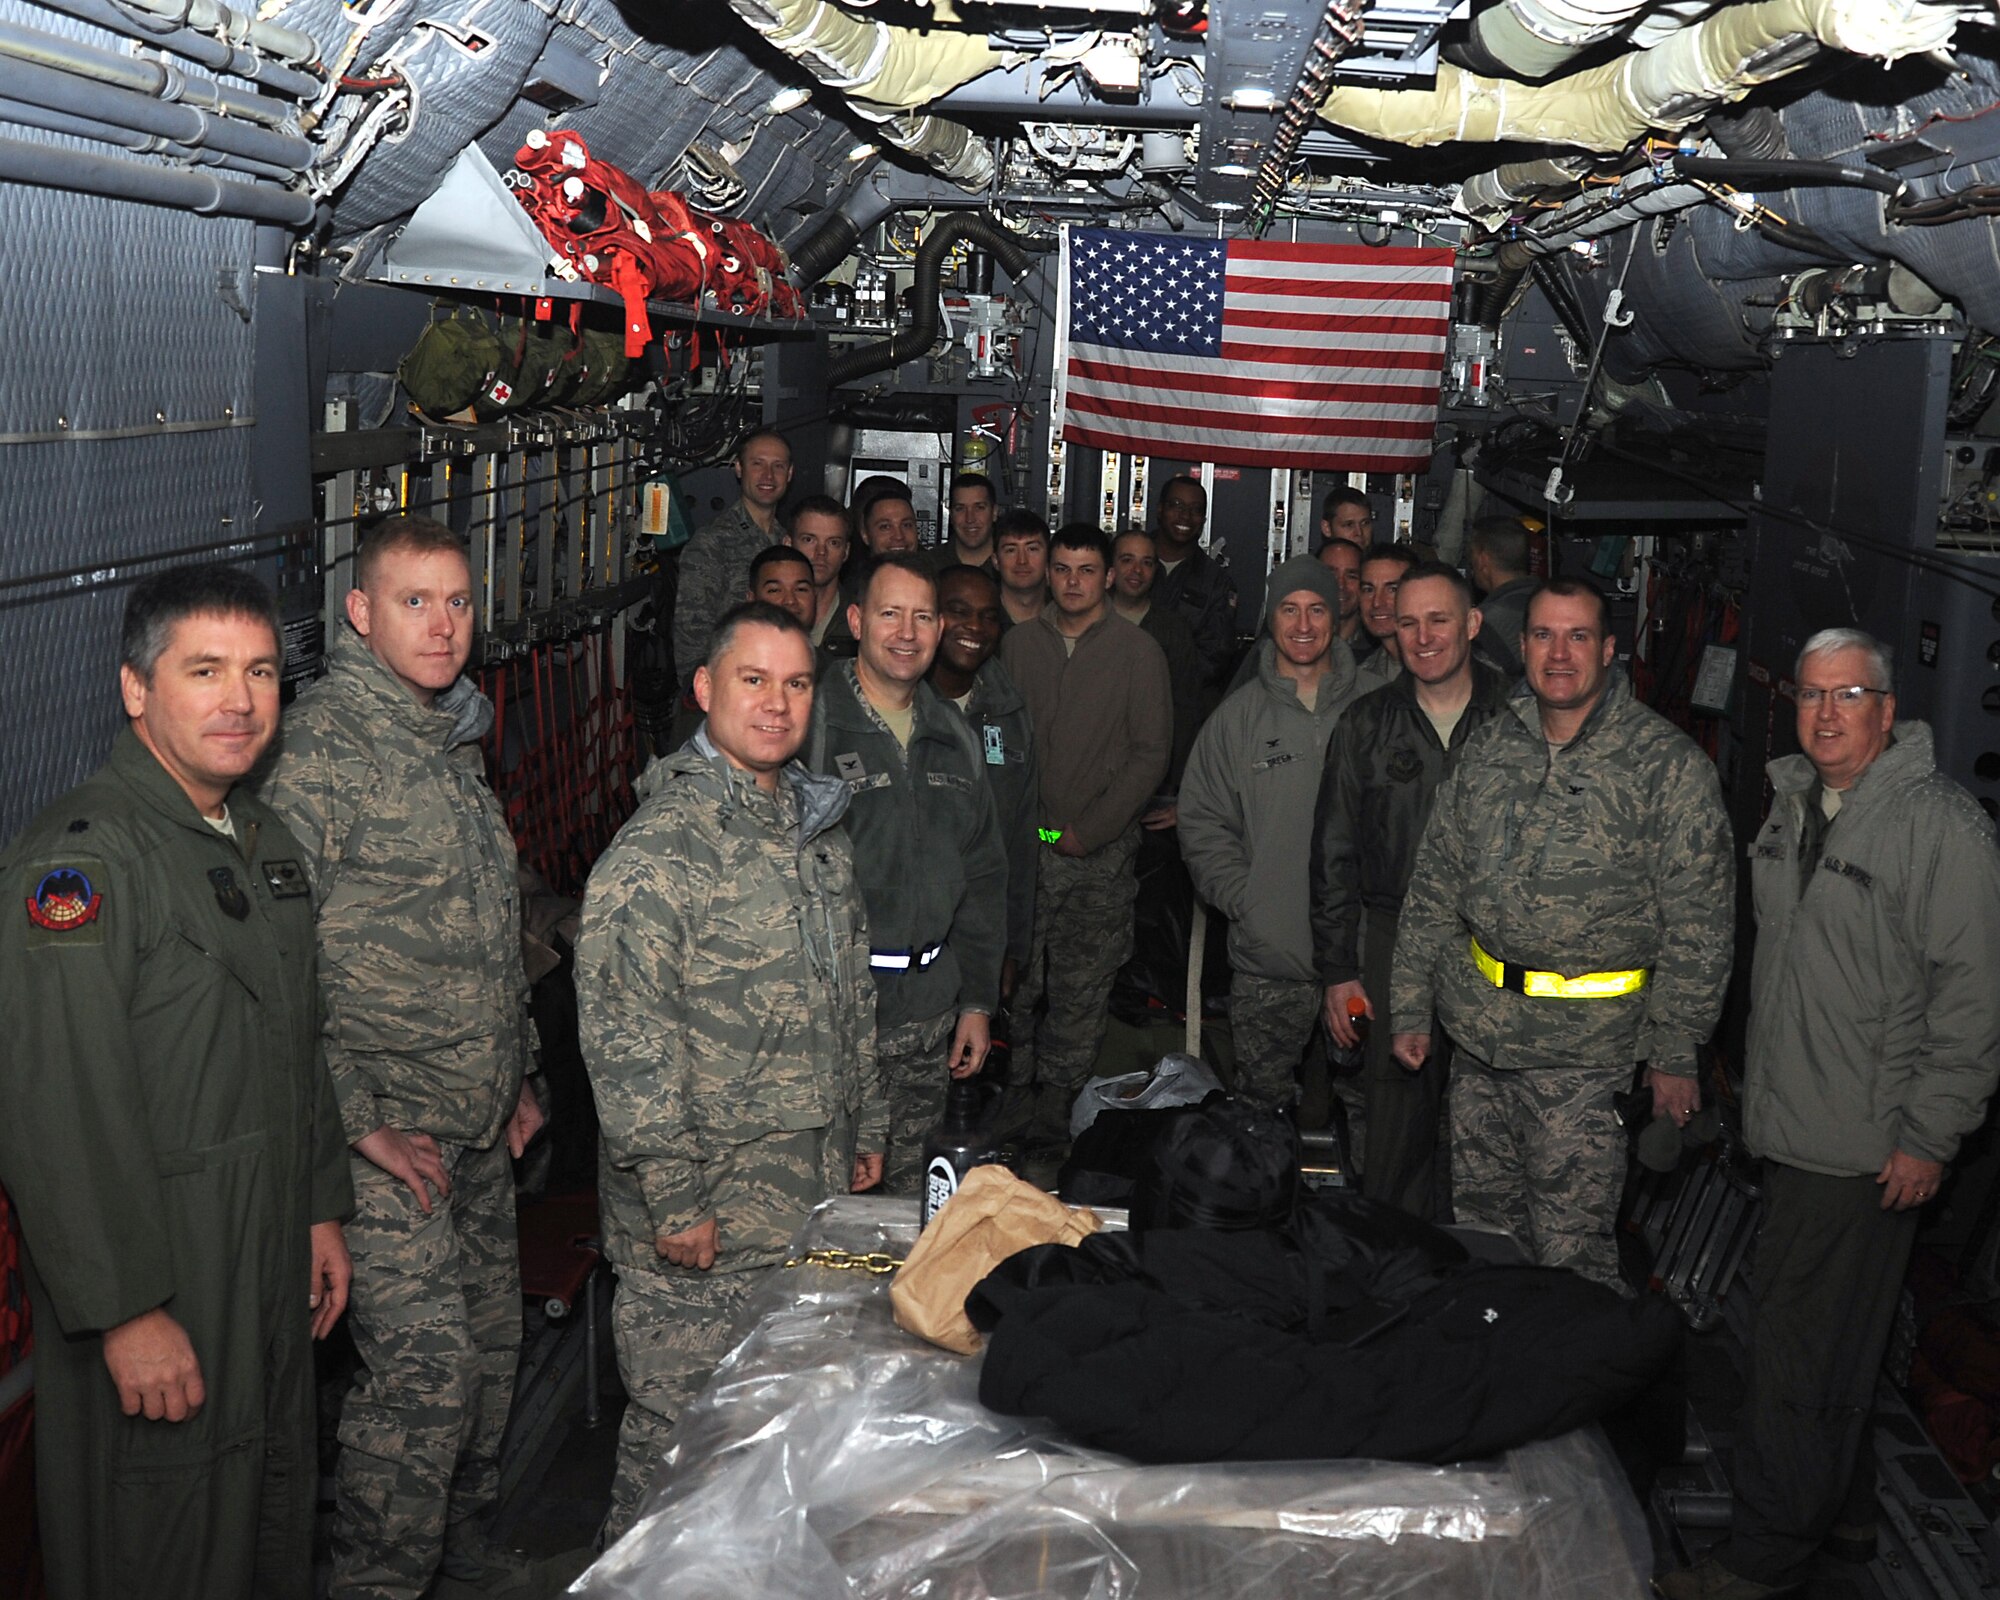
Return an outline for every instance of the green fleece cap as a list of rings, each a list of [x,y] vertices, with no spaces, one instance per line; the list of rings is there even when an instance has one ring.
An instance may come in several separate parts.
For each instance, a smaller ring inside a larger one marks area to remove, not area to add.
[[[1298,555],[1287,559],[1272,570],[1267,580],[1265,614],[1267,626],[1274,626],[1275,611],[1280,601],[1290,594],[1301,590],[1310,591],[1324,600],[1337,619],[1340,608],[1340,595],[1337,575],[1313,556]]]

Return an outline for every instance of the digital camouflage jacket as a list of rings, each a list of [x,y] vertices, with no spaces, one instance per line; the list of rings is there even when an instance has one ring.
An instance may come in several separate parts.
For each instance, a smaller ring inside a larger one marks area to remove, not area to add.
[[[426,708],[345,629],[331,651],[331,670],[287,712],[277,759],[261,791],[300,841],[314,889],[327,1055],[350,1142],[385,1124],[481,1149],[494,1143],[515,1107],[530,1057],[515,845],[484,775],[478,741],[492,724],[492,706],[465,677]]]
[[[1523,688],[1470,741],[1437,795],[1402,910],[1391,985],[1394,1031],[1428,1032],[1434,1007],[1453,1040],[1497,1069],[1624,1065],[1644,1060],[1662,1071],[1691,1076],[1696,1052],[1718,1019],[1731,968],[1734,913],[1734,851],[1714,765],[1691,740],[1635,698],[1624,675],[1616,671],[1577,738],[1558,749],[1542,733],[1537,701]],[[1468,943],[1474,937],[1491,956],[1513,965],[1570,976],[1647,968],[1651,978],[1638,992],[1612,998],[1541,998],[1495,987],[1475,966]]]
[[[599,1180],[607,1230],[644,1243],[717,1217],[726,1246],[744,1243],[733,1221],[735,1154],[765,1134],[852,1123],[860,1152],[886,1148],[887,1112],[875,1067],[875,990],[868,966],[868,932],[848,841],[839,824],[848,800],[846,785],[788,765],[773,795],[726,762],[703,733],[651,766],[640,784],[647,797],[593,869],[587,891],[576,962],[580,1036],[602,1128]],[[796,1195],[798,1220],[824,1193]]]

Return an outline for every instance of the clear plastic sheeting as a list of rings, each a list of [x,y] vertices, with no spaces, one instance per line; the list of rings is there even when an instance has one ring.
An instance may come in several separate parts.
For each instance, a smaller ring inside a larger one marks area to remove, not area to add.
[[[959,1600],[1236,1600],[1338,1595],[1343,1599],[1634,1600],[1647,1592],[1648,1547],[1642,1515],[1593,1429],[1510,1453],[1504,1460],[1445,1469],[1363,1461],[1141,1467],[1076,1447],[978,1404],[978,1361],[930,1347],[892,1325],[885,1276],[815,1264],[775,1270],[746,1309],[746,1334],[681,1421],[643,1518],[571,1590],[587,1596],[705,1600]],[[798,1250],[903,1257],[917,1234],[911,1202],[844,1197],[819,1207]]]

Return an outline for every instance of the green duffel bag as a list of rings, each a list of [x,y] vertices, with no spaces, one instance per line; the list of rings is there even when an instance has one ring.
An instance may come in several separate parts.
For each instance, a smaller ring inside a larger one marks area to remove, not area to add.
[[[576,386],[567,403],[579,406],[596,406],[615,398],[627,382],[631,362],[625,353],[622,332],[586,328],[582,334],[583,346],[578,363],[582,370]]]
[[[565,361],[573,340],[567,327],[531,319],[502,317],[498,337],[502,358],[499,370],[475,399],[475,408],[481,421],[553,403],[555,394],[568,378]]]
[[[428,325],[398,367],[398,378],[413,404],[426,415],[443,421],[468,409],[495,380],[504,362],[499,337],[481,314],[461,308]]]

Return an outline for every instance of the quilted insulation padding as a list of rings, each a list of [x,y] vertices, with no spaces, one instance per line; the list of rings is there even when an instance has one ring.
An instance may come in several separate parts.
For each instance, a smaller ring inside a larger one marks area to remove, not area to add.
[[[115,675],[117,634],[129,583],[173,552],[250,531],[256,514],[251,491],[251,426],[122,439],[0,444],[0,653],[13,667],[0,682],[0,837],[11,837],[39,808],[101,763],[121,719]],[[181,424],[252,415],[252,331],[218,289],[224,273],[240,290],[253,247],[252,223],[0,183],[0,227],[8,263],[0,278],[0,325],[10,330],[5,382],[0,384],[0,435],[45,434],[67,419],[71,432],[157,427],[159,415]]]

